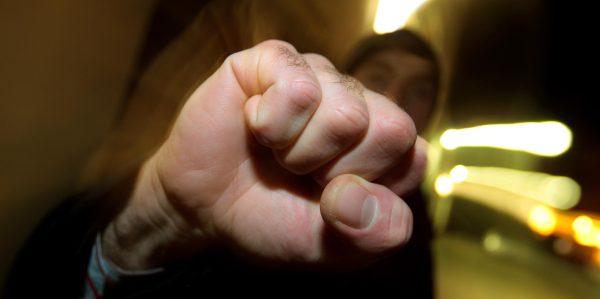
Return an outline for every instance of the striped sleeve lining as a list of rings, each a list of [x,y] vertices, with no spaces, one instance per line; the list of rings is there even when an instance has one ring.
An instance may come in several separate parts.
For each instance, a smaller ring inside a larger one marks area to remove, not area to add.
[[[127,278],[147,276],[165,271],[163,268],[158,268],[141,271],[131,271],[122,269],[108,261],[102,254],[101,238],[100,234],[98,234],[90,256],[85,282],[84,293],[84,299],[98,299],[103,297],[105,290],[125,281]]]

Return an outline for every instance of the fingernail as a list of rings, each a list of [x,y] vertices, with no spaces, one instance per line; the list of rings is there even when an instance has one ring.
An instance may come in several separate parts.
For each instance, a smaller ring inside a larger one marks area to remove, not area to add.
[[[353,228],[360,229],[368,227],[373,221],[376,215],[377,209],[377,200],[362,187],[356,183],[351,183],[338,193],[338,197],[335,202],[334,211],[336,219],[344,224]]]

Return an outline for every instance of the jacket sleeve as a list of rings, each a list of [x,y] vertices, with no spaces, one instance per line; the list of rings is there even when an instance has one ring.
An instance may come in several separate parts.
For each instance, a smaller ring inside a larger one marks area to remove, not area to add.
[[[17,255],[14,261],[7,278],[3,296],[8,299],[13,298],[81,298],[88,261],[94,239],[99,229],[95,212],[99,209],[100,197],[92,193],[74,195],[67,198],[47,215],[37,226]]]
[[[99,185],[92,189],[83,191],[67,197],[49,212],[37,225],[17,254],[9,271],[4,288],[0,293],[2,298],[82,298],[88,263],[96,237],[106,225],[122,207],[131,189],[132,183],[137,174],[137,167],[116,177],[109,183]]]

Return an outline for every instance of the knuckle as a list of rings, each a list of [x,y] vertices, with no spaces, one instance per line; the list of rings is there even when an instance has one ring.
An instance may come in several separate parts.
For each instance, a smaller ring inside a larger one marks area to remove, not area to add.
[[[311,65],[320,66],[333,66],[333,64],[324,56],[319,54],[313,53],[305,53],[307,54],[303,54],[303,56]]]
[[[308,64],[302,55],[298,53],[298,52],[292,44],[283,41],[277,40],[268,40],[263,42],[256,46],[256,47],[260,52],[264,53],[263,56],[265,60],[270,61],[270,63],[284,63],[288,66],[303,69],[308,69],[309,65]]]
[[[295,112],[301,112],[309,110],[314,110],[319,105],[321,98],[321,89],[317,82],[309,80],[298,79],[290,82],[282,87],[287,90],[291,97],[290,105],[291,105],[290,109]]]
[[[334,141],[343,142],[350,138],[357,138],[363,135],[367,130],[369,123],[369,119],[368,112],[364,108],[357,105],[344,105],[331,110],[330,111],[327,120],[328,127],[326,132]]]
[[[234,64],[232,63],[238,59],[236,58],[242,56],[244,51],[240,51],[240,52],[231,53],[227,55],[223,61],[223,65],[227,65]]]
[[[256,47],[261,49],[278,51],[279,48],[284,47],[290,49],[296,49],[290,43],[280,40],[273,39],[269,39],[258,44]]]
[[[383,154],[390,157],[396,157],[408,151],[414,144],[416,140],[416,130],[411,121],[395,116],[390,117],[381,117],[376,120],[377,133],[375,142]]]

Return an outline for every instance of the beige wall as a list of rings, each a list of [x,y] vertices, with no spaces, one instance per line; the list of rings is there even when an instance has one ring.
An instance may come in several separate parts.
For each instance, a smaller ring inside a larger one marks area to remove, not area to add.
[[[130,74],[153,1],[141,0],[128,1],[78,0],[26,0],[22,1],[0,1],[0,289],[6,271],[15,252],[44,212],[71,190],[83,162],[94,147],[98,145],[109,129],[116,114],[126,82]]]

